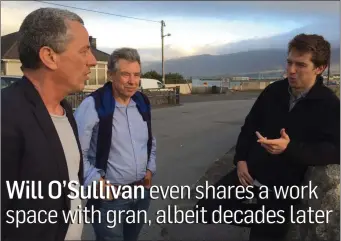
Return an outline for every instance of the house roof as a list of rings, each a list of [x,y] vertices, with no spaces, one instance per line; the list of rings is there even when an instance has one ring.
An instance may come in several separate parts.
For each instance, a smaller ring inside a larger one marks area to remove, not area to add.
[[[19,32],[15,32],[10,34],[2,36],[1,37],[1,59],[19,59],[19,55],[17,49],[17,45],[18,41],[17,40],[18,36],[17,33]]]
[[[107,62],[110,55],[109,54],[99,50],[96,48],[92,46],[91,45],[92,52],[94,55],[97,61],[102,61]]]
[[[1,37],[1,59],[19,59],[18,46],[18,32],[13,33],[2,36]],[[92,53],[93,53],[97,61],[103,61],[107,62],[108,60],[109,54],[99,50],[93,46],[91,46]]]

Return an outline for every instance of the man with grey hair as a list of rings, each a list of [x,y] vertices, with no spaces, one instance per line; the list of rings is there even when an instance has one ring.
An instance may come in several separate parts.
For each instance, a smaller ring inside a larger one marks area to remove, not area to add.
[[[76,181],[79,185],[83,185],[83,164],[76,124],[71,108],[64,98],[69,94],[83,89],[91,67],[96,65],[96,60],[90,50],[89,36],[82,19],[76,14],[66,10],[51,8],[40,8],[27,15],[20,27],[18,34],[18,50],[23,72],[22,79],[1,91],[1,100],[2,104],[1,113],[1,138],[2,208],[2,240],[52,240],[56,241],[71,240],[80,240],[82,232],[82,220],[78,220],[74,223],[65,220],[63,213],[74,212],[82,204],[79,199],[70,200],[68,186],[62,184],[71,181]],[[18,192],[13,194],[11,191],[16,183],[23,187],[23,196]],[[56,184],[49,186],[53,182],[61,183],[59,191]],[[21,222],[17,228],[16,221]],[[39,193],[38,197],[32,196]]]
[[[108,62],[108,75],[111,80],[84,100],[75,112],[83,154],[85,186],[94,182],[103,183],[102,187],[109,185],[117,189],[128,186],[132,187],[139,186],[143,191],[132,199],[126,199],[121,196],[116,196],[113,200],[113,195],[107,200],[88,200],[88,207],[92,206],[101,211],[101,221],[96,219],[93,225],[98,240],[137,240],[142,227],[145,216],[141,217],[141,211],[147,212],[150,203],[149,190],[152,178],[156,170],[156,141],[152,134],[150,104],[147,96],[138,90],[141,72],[141,66],[139,54],[135,49],[127,48],[122,48],[114,51],[111,55]],[[126,215],[128,210],[136,212],[135,215],[140,217],[140,222],[135,217],[135,223],[130,223]],[[122,219],[118,218],[120,210],[125,212]],[[116,220],[115,228],[109,221]],[[110,213],[108,220],[106,215]]]

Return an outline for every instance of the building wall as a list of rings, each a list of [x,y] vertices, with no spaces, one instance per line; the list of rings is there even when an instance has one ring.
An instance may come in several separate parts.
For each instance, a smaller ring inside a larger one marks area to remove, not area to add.
[[[21,63],[19,62],[11,62],[7,63],[7,65],[6,74],[8,75],[21,76],[23,73],[20,68],[21,67]]]
[[[5,75],[6,62],[2,61],[1,62],[1,76],[4,75]]]
[[[18,60],[4,60],[2,63],[2,74],[7,75],[18,76],[22,76],[23,73],[22,72],[20,68],[21,66],[21,62]]]
[[[86,85],[99,85],[101,86],[106,82],[107,78],[107,63],[105,62],[98,61],[96,66],[92,68],[91,69],[90,79],[87,81]],[[7,75],[22,76],[22,72],[20,68],[22,63],[18,60],[3,60],[2,64],[1,65],[1,71],[3,75]]]
[[[239,85],[234,86],[230,89],[237,90],[261,90],[266,88],[271,82],[272,81],[250,81],[248,82],[244,82]]]
[[[166,84],[165,86],[168,88],[173,88],[177,86],[181,87],[180,88],[180,94],[191,94],[192,89],[192,85],[191,83],[189,84]]]

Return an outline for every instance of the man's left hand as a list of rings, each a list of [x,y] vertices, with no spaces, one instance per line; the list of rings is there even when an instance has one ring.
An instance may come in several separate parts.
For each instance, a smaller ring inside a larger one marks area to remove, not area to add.
[[[152,173],[149,169],[148,171],[147,169],[146,174],[144,178],[144,187],[146,188],[150,188],[151,186],[152,177]]]
[[[270,153],[273,154],[278,154],[276,155],[283,153],[286,149],[290,141],[290,139],[288,135],[286,134],[285,129],[281,129],[280,133],[281,137],[278,139],[268,139],[265,137],[263,137],[257,130],[256,134],[259,139],[256,141],[262,144],[261,145]]]

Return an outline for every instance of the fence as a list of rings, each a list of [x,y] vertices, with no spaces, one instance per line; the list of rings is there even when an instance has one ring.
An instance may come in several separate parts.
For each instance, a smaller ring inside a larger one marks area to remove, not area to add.
[[[143,93],[147,95],[150,101],[152,106],[161,105],[179,105],[180,103],[180,90],[179,86],[174,88],[159,89],[155,89],[143,90]],[[79,92],[77,93],[71,94],[66,97],[66,99],[69,103],[74,111],[80,104],[91,92]]]
[[[88,92],[79,92],[77,93],[71,94],[66,97],[66,99],[71,106],[74,111],[80,104],[90,93]]]
[[[192,89],[191,94],[223,94],[227,92],[228,92],[229,88],[228,87],[212,86],[193,86]]]

